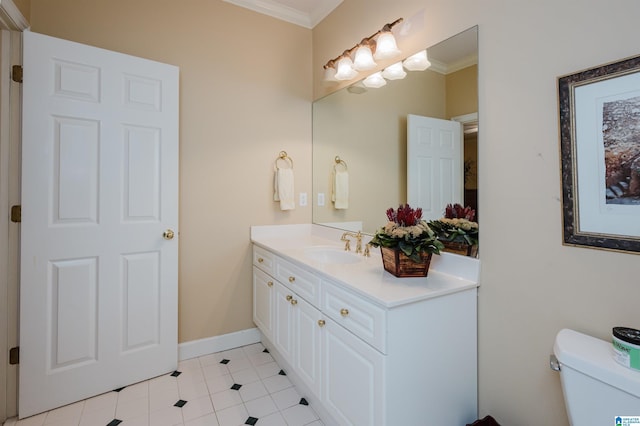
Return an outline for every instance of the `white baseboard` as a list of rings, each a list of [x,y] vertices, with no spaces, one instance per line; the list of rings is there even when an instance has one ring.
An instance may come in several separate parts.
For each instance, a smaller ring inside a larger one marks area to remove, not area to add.
[[[257,328],[252,328],[228,334],[202,339],[181,343],[178,346],[178,357],[179,361],[198,357],[243,346],[260,342],[261,336]]]

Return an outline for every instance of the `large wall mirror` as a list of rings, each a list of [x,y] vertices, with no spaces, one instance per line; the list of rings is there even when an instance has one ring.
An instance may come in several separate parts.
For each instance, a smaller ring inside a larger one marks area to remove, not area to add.
[[[477,86],[478,53],[477,46],[478,29],[473,27],[427,49],[431,67],[424,71],[408,71],[405,79],[388,81],[382,88],[367,88],[360,81],[316,101],[313,105],[313,223],[351,230],[358,229],[371,234],[386,222],[385,210],[407,202],[407,115],[415,115],[447,120],[454,119],[463,122],[464,144],[462,158],[464,176],[460,180],[463,185],[464,203],[477,209],[477,117],[478,113]],[[346,170],[348,175],[348,196],[346,208],[337,209],[332,199],[335,171]]]

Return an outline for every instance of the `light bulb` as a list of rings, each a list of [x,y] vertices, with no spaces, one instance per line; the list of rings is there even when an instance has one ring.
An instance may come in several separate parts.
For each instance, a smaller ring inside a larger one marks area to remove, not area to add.
[[[428,59],[426,50],[423,50],[411,56],[404,60],[403,64],[406,69],[410,71],[422,71],[428,68],[431,64]]]
[[[393,57],[397,55],[402,52],[398,48],[394,37],[390,30],[380,33],[376,41],[376,51],[374,57],[377,60],[388,59]]]
[[[350,80],[357,76],[358,72],[353,68],[353,63],[350,57],[344,55],[338,62],[335,77],[338,80]]]
[[[363,82],[364,86],[371,88],[379,88],[387,84],[386,80],[383,77],[381,72],[377,72],[373,74],[364,79]]]
[[[406,72],[404,70],[401,62],[397,62],[384,69],[382,72],[383,77],[389,80],[395,80],[404,78],[406,76]]]
[[[354,62],[353,66],[355,70],[361,71],[373,69],[376,66],[371,49],[368,45],[360,45],[355,52]]]

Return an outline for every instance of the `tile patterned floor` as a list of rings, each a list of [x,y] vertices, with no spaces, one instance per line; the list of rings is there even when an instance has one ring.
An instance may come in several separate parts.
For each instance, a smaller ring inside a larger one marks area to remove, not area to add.
[[[4,426],[235,426],[249,425],[266,426],[323,426],[316,413],[293,385],[262,344],[259,343],[180,362],[176,372],[110,392],[38,415],[21,420],[9,419]]]

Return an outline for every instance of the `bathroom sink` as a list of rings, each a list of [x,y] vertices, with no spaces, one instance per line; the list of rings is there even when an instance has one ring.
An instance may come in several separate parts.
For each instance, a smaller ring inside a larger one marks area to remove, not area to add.
[[[348,264],[357,263],[362,260],[362,256],[354,254],[356,253],[344,251],[342,248],[330,246],[313,246],[305,249],[304,252],[305,256],[320,263],[331,264]]]

